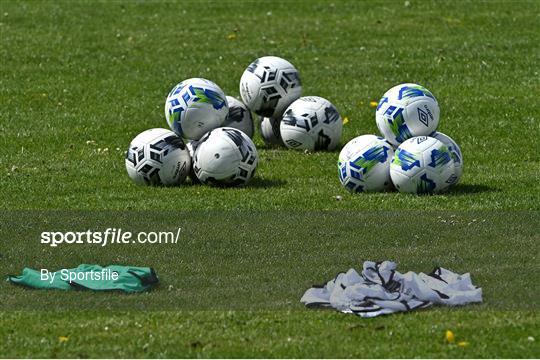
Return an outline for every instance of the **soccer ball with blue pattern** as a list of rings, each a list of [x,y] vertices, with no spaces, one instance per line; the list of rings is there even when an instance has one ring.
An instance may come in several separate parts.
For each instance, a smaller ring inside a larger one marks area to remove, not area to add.
[[[396,149],[390,168],[390,173],[392,181],[398,191],[408,193],[423,194],[438,193],[444,191],[456,181],[455,168],[451,153],[447,146],[442,142],[432,137],[424,136],[410,138],[404,142]]]
[[[463,158],[461,150],[457,143],[453,139],[447,135],[438,131],[431,135],[431,136],[446,145],[451,154],[452,158],[454,161],[454,167],[456,178],[455,176],[454,182],[450,185],[452,186],[458,183],[461,178],[463,171]]]
[[[198,140],[206,133],[218,127],[222,126],[228,114],[228,103],[225,95],[221,89],[213,82],[202,78],[192,78],[181,82],[173,88],[166,99],[165,108],[165,113],[166,119],[171,129],[181,137],[193,140]]]
[[[344,187],[351,192],[360,192],[381,191],[386,190],[391,187],[390,170],[390,163],[394,154],[393,148],[385,139],[374,135],[362,135],[351,140],[344,146],[339,155],[338,164],[338,168],[339,180]]]
[[[436,131],[439,121],[439,107],[436,99],[430,91],[421,85],[407,83],[393,87],[384,94],[378,104],[376,112],[376,120],[379,131],[392,145],[397,146],[408,139],[417,136],[427,136]]]

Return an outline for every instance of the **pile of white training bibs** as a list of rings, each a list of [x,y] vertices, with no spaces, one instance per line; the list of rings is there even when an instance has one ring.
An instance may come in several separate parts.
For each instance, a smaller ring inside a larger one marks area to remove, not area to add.
[[[469,272],[461,275],[446,269],[438,267],[428,274],[409,272],[402,274],[396,270],[396,263],[389,261],[377,262],[365,261],[361,274],[352,269],[338,275],[324,285],[316,286],[307,290],[300,301],[308,307],[329,307],[345,313],[352,313],[364,317],[374,317],[379,315],[409,311],[421,308],[425,308],[435,304],[454,306],[471,303],[482,302],[482,289],[473,285]]]

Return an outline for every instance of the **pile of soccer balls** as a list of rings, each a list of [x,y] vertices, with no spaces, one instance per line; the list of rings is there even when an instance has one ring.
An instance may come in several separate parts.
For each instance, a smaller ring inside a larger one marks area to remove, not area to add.
[[[245,185],[254,176],[258,163],[258,152],[253,142],[254,126],[252,112],[259,116],[261,135],[267,144],[277,144],[292,149],[312,151],[336,149],[341,139],[343,122],[335,106],[326,99],[315,96],[301,97],[302,87],[298,71],[290,62],[277,57],[267,56],[257,59],[248,66],[240,80],[240,93],[242,101],[226,95],[214,82],[199,78],[191,78],[180,83],[171,90],[165,102],[165,117],[171,130],[158,128],[145,131],[133,139],[128,149],[125,162],[128,174],[136,183],[156,185],[179,185],[189,176],[194,182],[217,185]],[[393,186],[401,192],[420,193],[437,193],[445,190],[459,181],[462,171],[462,156],[459,146],[449,137],[436,131],[439,123],[439,106],[433,94],[422,86],[414,84],[401,84],[387,91],[379,102],[376,113],[377,126],[384,137],[365,135],[354,138],[341,151],[338,162],[339,179],[344,187],[352,192],[388,190]]]
[[[172,89],[165,102],[165,117],[171,130],[158,128],[145,131],[133,139],[128,149],[125,162],[128,174],[136,183],[155,185],[177,185],[183,183],[188,176],[195,182],[216,185],[244,185],[253,177],[258,163],[258,153],[253,141],[254,126],[251,111],[260,116],[261,134],[266,143],[279,143],[293,149],[312,150],[332,150],[339,144],[342,131],[342,120],[337,110],[328,100],[315,96],[301,97],[302,88],[299,73],[291,63],[278,57],[268,56],[257,59],[248,66],[240,79],[240,94],[243,102],[224,94],[217,84],[205,79],[194,78],[183,81]]]
[[[460,148],[449,136],[436,131],[439,123],[439,107],[436,99],[428,89],[416,84],[402,84],[392,88],[385,93],[378,104],[376,112],[377,126],[384,138],[373,135],[365,135],[354,138],[346,144],[339,155],[338,164],[339,179],[343,186],[351,192],[374,191],[382,191],[390,189],[393,184],[398,191],[419,194],[441,192],[456,184],[461,177],[463,161]]]

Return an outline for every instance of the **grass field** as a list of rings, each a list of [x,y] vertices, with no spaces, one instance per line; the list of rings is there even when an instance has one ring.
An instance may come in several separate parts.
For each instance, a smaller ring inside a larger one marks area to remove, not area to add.
[[[540,57],[539,2],[396,1],[286,2],[130,2],[4,1],[0,3],[0,148],[0,237],[0,275],[20,272],[24,266],[54,268],[74,266],[86,262],[155,266],[163,285],[145,295],[97,294],[29,291],[0,281],[0,357],[202,357],[539,357],[538,275],[540,188],[538,69]],[[413,82],[423,84],[435,94],[441,107],[440,130],[455,138],[464,152],[465,168],[461,183],[448,194],[437,196],[408,196],[396,193],[350,195],[340,187],[335,168],[337,152],[307,154],[266,147],[258,135],[255,140],[261,158],[256,179],[244,189],[221,189],[192,185],[176,188],[149,188],[133,185],[125,173],[123,156],[130,139],[147,128],[167,126],[163,114],[164,98],[173,85],[188,77],[206,77],[218,83],[228,95],[238,96],[238,81],[245,67],[257,57],[271,54],[289,59],[301,72],[305,94],[329,98],[350,121],[344,128],[343,143],[357,135],[376,132],[374,109],[368,105],[396,83]],[[437,309],[367,320],[327,311],[305,310],[298,301],[304,290],[366,260],[394,259],[403,270],[428,271],[435,265],[473,274],[474,281],[484,289],[485,304],[457,309]],[[87,247],[81,246],[51,248],[38,244],[38,232],[48,227],[124,225],[131,228],[148,216],[143,226],[186,228],[185,242],[176,246]],[[470,345],[462,347],[445,343],[444,331],[449,328]]]

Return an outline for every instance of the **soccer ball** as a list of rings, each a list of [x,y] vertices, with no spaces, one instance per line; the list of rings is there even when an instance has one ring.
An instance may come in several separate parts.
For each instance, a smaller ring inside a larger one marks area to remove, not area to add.
[[[190,140],[186,145],[186,149],[187,149],[190,156],[192,159],[194,156],[194,154],[198,146],[199,142],[200,141],[194,140]]]
[[[347,143],[340,152],[338,162],[338,171],[341,184],[349,191],[354,192],[383,191],[391,187],[390,169],[390,165],[394,152],[392,147],[384,138],[373,135],[363,135],[353,139]]]
[[[186,143],[186,148],[193,162],[194,155],[199,143],[200,142],[196,140],[192,140]],[[190,170],[188,175],[192,182],[193,183],[200,183],[200,182],[195,174],[193,165],[192,167],[191,165]]]
[[[194,170],[197,177],[202,183],[214,185],[244,185],[253,177],[258,163],[258,154],[255,146],[252,140],[245,134],[239,130],[229,127],[224,127],[213,130],[202,137],[196,149],[194,156]]]
[[[165,113],[166,119],[171,129],[177,134],[182,137],[193,140],[198,140],[207,132],[222,125],[228,113],[228,105],[225,94],[216,84],[208,80],[200,78],[191,78],[180,83],[173,88],[166,99],[165,106]]]
[[[290,104],[301,96],[302,87],[298,71],[292,64],[282,58],[271,56],[265,56],[257,59],[249,65],[242,75],[240,82],[240,93],[243,101],[247,107],[259,115],[265,117],[280,118],[285,110]]]
[[[463,171],[463,159],[461,149],[453,139],[443,133],[439,132],[436,132],[430,136],[434,138],[445,144],[451,154],[454,163],[455,169],[454,167],[456,177],[454,182],[450,185],[452,186],[458,183],[462,175]]]
[[[288,148],[308,150],[332,150],[339,144],[342,132],[343,123],[340,115],[335,107],[327,100],[323,98],[315,96],[302,97],[290,105],[286,110],[280,125],[280,132],[282,140]]]
[[[454,162],[450,152],[446,146],[440,141],[432,137],[422,136],[408,139],[399,146],[396,151],[390,167],[390,173],[392,181],[397,189],[402,192],[422,194],[427,193],[437,193],[446,190],[449,186],[455,182],[455,177]]]
[[[439,107],[437,101],[430,91],[419,85],[406,83],[396,86],[387,91],[379,102],[376,112],[376,118],[377,126],[380,132],[392,145],[397,146],[404,141],[412,137],[419,136],[427,136],[436,131],[439,121]]]
[[[260,125],[260,129],[261,135],[265,143],[269,145],[284,145],[280,133],[280,125],[281,119],[276,119],[265,117],[259,117]]]
[[[233,97],[227,96],[227,101],[229,106],[229,110],[228,115],[224,122],[222,126],[225,127],[232,127],[242,131],[252,139],[254,131],[254,127],[253,118],[251,112],[242,102]]]
[[[166,129],[154,128],[143,132],[136,136],[130,144],[126,154],[125,164],[129,177],[138,184],[157,185],[175,185],[180,184],[184,181],[190,170],[191,166],[191,158],[181,138],[171,131]]]

